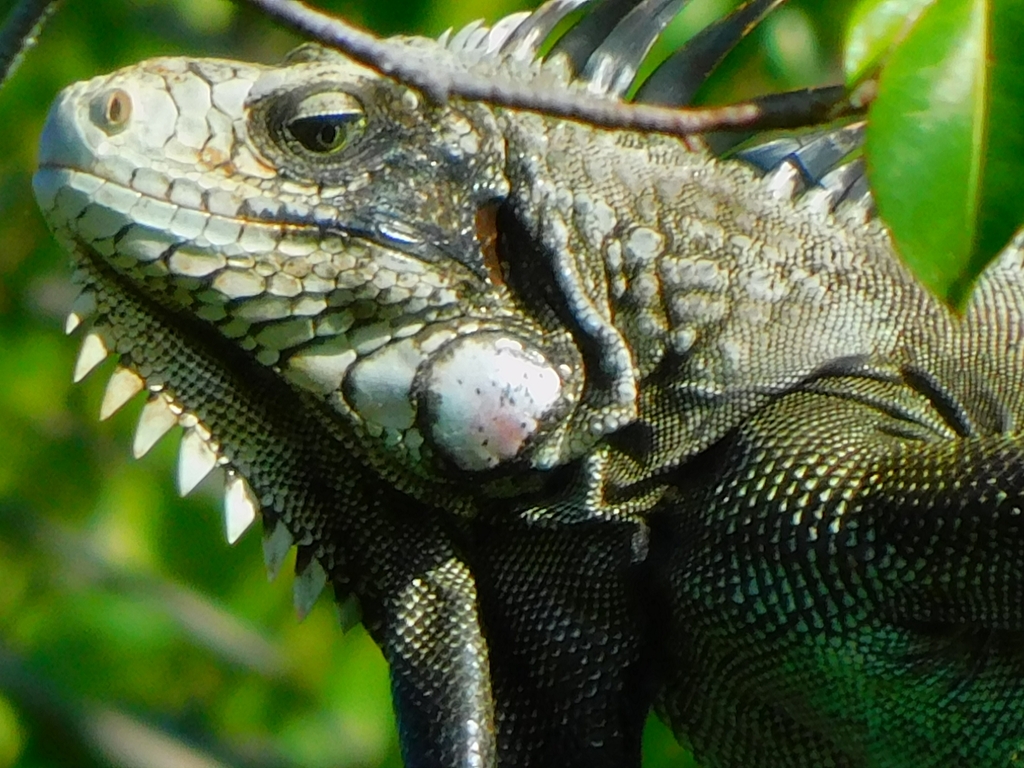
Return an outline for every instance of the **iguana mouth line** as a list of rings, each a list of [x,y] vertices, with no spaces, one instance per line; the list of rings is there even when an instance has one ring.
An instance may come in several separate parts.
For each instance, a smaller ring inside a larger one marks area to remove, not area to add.
[[[87,180],[86,187],[95,184],[96,188],[107,188],[132,195],[138,195],[140,200],[144,200],[179,211],[187,211],[201,214],[215,220],[234,223],[243,226],[250,225],[271,227],[295,233],[318,235],[324,231],[324,225],[296,219],[249,216],[219,212],[210,209],[208,205],[195,207],[152,194],[110,178],[73,165],[54,163],[41,164],[35,175],[36,180],[48,172],[52,174],[74,174]],[[355,236],[365,233],[362,229],[355,227],[349,228],[332,222],[330,231],[335,234],[345,234]],[[128,212],[123,212],[126,223],[138,226],[146,226],[129,216]],[[363,239],[372,239],[367,235]],[[183,237],[182,242],[188,239]]]
[[[150,207],[165,207],[174,211],[164,212],[163,218],[170,220],[181,211],[208,217],[210,222],[223,227],[237,227],[240,231],[247,227],[266,228],[284,238],[288,237],[316,242],[332,237],[361,242],[428,262],[439,260],[438,248],[420,239],[406,238],[392,234],[370,225],[349,224],[339,221],[311,222],[297,214],[289,216],[286,209],[283,216],[259,215],[248,216],[211,210],[204,197],[200,197],[201,207],[191,206],[149,193],[143,190],[71,164],[48,162],[40,165],[34,178],[44,181],[47,176],[70,178],[70,174],[77,176],[78,188],[89,188],[114,190],[110,195],[138,196],[138,201],[146,201]],[[165,250],[150,255],[151,260],[165,259],[176,248],[184,246],[196,247],[193,238],[181,235],[176,242],[169,242]],[[120,212],[124,219],[124,232],[132,227],[147,228],[159,233],[165,233],[160,228],[138,221],[132,214],[134,207]],[[74,241],[86,247],[93,247],[70,223],[84,214],[84,209],[76,216],[67,218]],[[212,244],[206,249],[211,253],[223,253],[227,244]],[[121,236],[115,233],[113,242],[117,247]],[[250,202],[244,201],[238,207],[241,211]],[[61,190],[56,186],[53,201]]]

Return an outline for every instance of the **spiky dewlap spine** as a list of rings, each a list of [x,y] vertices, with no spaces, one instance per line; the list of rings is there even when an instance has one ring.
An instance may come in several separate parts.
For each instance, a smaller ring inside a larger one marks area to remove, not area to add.
[[[178,486],[182,494],[188,494],[213,472],[220,468],[225,488],[224,508],[226,536],[231,543],[238,540],[263,512],[265,557],[269,575],[276,575],[296,537],[290,532],[301,527],[300,504],[289,504],[285,494],[260,493],[259,488],[280,481],[272,463],[284,454],[298,462],[299,453],[267,431],[268,413],[275,410],[275,403],[242,398],[236,376],[215,361],[221,350],[207,350],[184,341],[173,328],[123,291],[112,274],[100,274],[96,267],[88,263],[80,265],[75,279],[84,286],[67,319],[66,331],[83,333],[82,347],[73,377],[79,382],[113,353],[121,358],[108,383],[101,407],[100,418],[109,418],[142,391],[149,395],[142,409],[132,449],[135,457],[142,457],[175,426],[183,428],[178,470]],[[328,580],[323,553],[308,549],[314,538],[310,534],[301,543],[307,547],[296,583],[296,608],[301,617],[307,614]],[[216,436],[206,424],[222,425]]]

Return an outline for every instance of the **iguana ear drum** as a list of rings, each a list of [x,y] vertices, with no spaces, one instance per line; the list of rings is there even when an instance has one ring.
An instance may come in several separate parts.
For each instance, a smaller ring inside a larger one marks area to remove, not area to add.
[[[546,419],[555,413],[563,391],[561,376],[542,354],[503,334],[479,333],[456,338],[420,369],[417,379],[420,418],[424,433],[437,449],[460,469],[474,471],[491,469],[520,455],[530,438],[541,430]]]

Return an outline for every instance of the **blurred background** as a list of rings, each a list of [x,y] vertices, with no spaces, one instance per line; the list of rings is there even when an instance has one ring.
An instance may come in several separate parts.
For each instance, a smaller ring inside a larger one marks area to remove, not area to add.
[[[156,55],[221,56],[274,63],[299,41],[251,11],[226,0],[67,0],[0,98],[4,150],[0,155],[0,768],[123,766],[134,768],[324,768],[400,766],[384,662],[361,628],[342,634],[333,605],[324,597],[301,625],[292,611],[290,570],[268,585],[257,531],[230,548],[224,541],[219,487],[211,482],[183,500],[177,497],[173,480],[178,438],[175,430],[141,461],[130,459],[131,434],[143,401],[136,400],[104,424],[96,420],[111,360],[79,386],[70,385],[78,341],[62,334],[63,319],[73,298],[66,258],[53,244],[35,207],[30,186],[37,140],[48,105],[63,85]],[[713,101],[841,79],[837,54],[852,1],[793,1],[764,24],[724,67],[703,98]],[[481,17],[491,21],[531,4],[512,0],[323,0],[317,4],[383,34],[439,32]],[[655,55],[664,55],[708,22],[735,7],[733,0],[693,0]],[[665,728],[652,719],[645,737],[645,767],[693,765]],[[6,15],[14,0],[0,0],[0,15]]]

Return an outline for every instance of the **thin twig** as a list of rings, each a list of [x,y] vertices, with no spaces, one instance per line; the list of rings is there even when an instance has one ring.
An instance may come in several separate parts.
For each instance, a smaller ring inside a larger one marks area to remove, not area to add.
[[[21,0],[8,14],[0,31],[0,88],[4,85],[19,65],[26,51],[35,44],[37,37],[43,26],[62,0]]]
[[[301,34],[338,50],[385,75],[421,91],[436,102],[442,103],[452,96],[490,104],[576,120],[611,129],[624,129],[684,136],[712,131],[786,128],[822,122],[822,115],[846,114],[841,93],[826,104],[819,99],[791,100],[783,104],[760,101],[748,101],[720,107],[680,108],[602,100],[580,91],[542,89],[507,80],[497,81],[460,70],[443,70],[423,66],[421,61],[408,55],[407,51],[295,0],[244,0],[249,4]]]

